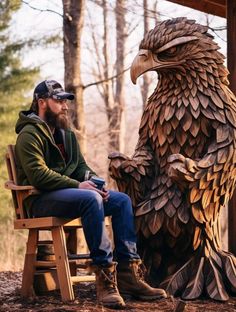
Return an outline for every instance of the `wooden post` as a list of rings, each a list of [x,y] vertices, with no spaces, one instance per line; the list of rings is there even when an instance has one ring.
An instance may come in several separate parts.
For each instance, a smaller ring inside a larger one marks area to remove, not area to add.
[[[235,60],[236,54],[236,1],[227,0],[227,60],[228,68],[230,73],[229,78],[230,84],[230,88],[236,95],[236,64]],[[228,230],[229,236],[229,250],[236,255],[236,192],[235,190],[233,196],[229,203],[229,208],[228,206],[229,211],[228,216],[229,216],[228,221],[229,226]]]
[[[34,297],[35,295],[33,285],[35,269],[36,258],[36,254],[38,237],[38,229],[29,229],[28,239],[27,244],[23,271],[22,284],[21,293],[23,297]]]
[[[65,234],[63,228],[63,226],[53,227],[52,229],[53,245],[56,259],[57,275],[59,281],[61,296],[63,301],[71,301],[75,299],[74,295],[74,291],[73,291],[71,278],[68,260],[66,246]]]
[[[171,2],[185,6],[189,7],[196,10],[210,14],[222,17],[225,17],[226,15],[225,4],[226,0],[203,0],[199,1],[193,0],[168,0]],[[228,0],[231,1],[236,1],[234,0]]]

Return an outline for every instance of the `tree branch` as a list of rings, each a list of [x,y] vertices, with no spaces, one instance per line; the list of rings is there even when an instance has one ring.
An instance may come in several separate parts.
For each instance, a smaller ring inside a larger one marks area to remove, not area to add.
[[[220,36],[217,32],[217,31],[221,31],[226,30],[226,27],[222,26],[221,28],[213,28],[209,26],[208,27],[216,36],[222,40],[222,41],[227,42],[227,40],[226,40]]]
[[[91,86],[97,85],[101,83],[103,83],[110,80],[113,80],[118,77],[122,75],[131,68],[129,67],[120,72],[118,74],[108,78],[109,79],[106,79],[102,80],[87,84],[88,85],[83,85],[82,88],[85,89]]]
[[[56,14],[63,18],[63,15],[58,12],[55,11],[50,9],[40,9],[31,5],[30,3],[24,0],[21,0],[22,2],[23,3],[32,9],[40,12],[48,12]]]

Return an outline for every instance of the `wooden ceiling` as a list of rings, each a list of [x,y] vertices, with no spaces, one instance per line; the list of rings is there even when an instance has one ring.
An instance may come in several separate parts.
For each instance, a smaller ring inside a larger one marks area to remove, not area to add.
[[[226,0],[168,0],[168,1],[185,6],[210,14],[222,17],[226,17]],[[233,1],[235,0],[231,0]]]

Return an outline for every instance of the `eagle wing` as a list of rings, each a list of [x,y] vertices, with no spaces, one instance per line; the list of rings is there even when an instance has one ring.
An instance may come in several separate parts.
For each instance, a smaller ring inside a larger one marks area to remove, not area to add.
[[[158,166],[155,162],[155,158],[151,147],[149,143],[148,136],[148,129],[146,125],[149,115],[148,109],[146,109],[143,114],[141,121],[139,133],[139,139],[133,156],[130,158],[120,153],[116,152],[111,153],[108,158],[111,160],[109,165],[109,169],[111,177],[116,180],[117,185],[119,190],[128,194],[131,198],[134,209],[138,206],[137,205],[148,197],[150,193],[151,185],[153,182],[153,177]]]
[[[219,223],[217,222],[220,210],[226,204],[233,193],[236,179],[236,111],[236,100],[233,94],[226,87],[225,93],[218,89],[218,94],[217,98],[218,104],[222,106],[217,109],[213,104],[212,100],[209,101],[208,114],[213,116],[212,124],[215,129],[215,135],[211,136],[214,138],[207,149],[207,153],[200,160],[194,160],[187,158],[180,154],[171,155],[168,160],[170,165],[169,170],[169,174],[172,178],[180,187],[189,189],[189,200],[191,204],[192,214],[198,225],[196,226],[193,244],[196,250],[202,241],[201,235],[204,228],[204,234],[207,238],[207,243],[219,247]]]

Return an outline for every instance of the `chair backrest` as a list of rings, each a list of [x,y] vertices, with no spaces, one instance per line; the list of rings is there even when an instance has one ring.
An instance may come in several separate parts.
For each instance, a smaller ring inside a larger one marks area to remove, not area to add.
[[[6,158],[8,173],[10,181],[11,179],[17,186],[17,176],[16,169],[15,152],[15,145],[11,145],[13,144],[7,146],[7,151]]]
[[[23,207],[23,201],[25,197],[29,194],[29,190],[25,190],[20,187],[18,187],[17,179],[15,155],[15,145],[8,145],[7,149],[6,158],[6,163],[8,172],[9,180],[11,180],[6,183],[11,184],[11,187],[9,187],[11,190],[13,202],[17,219],[26,218],[27,218],[27,215]]]

